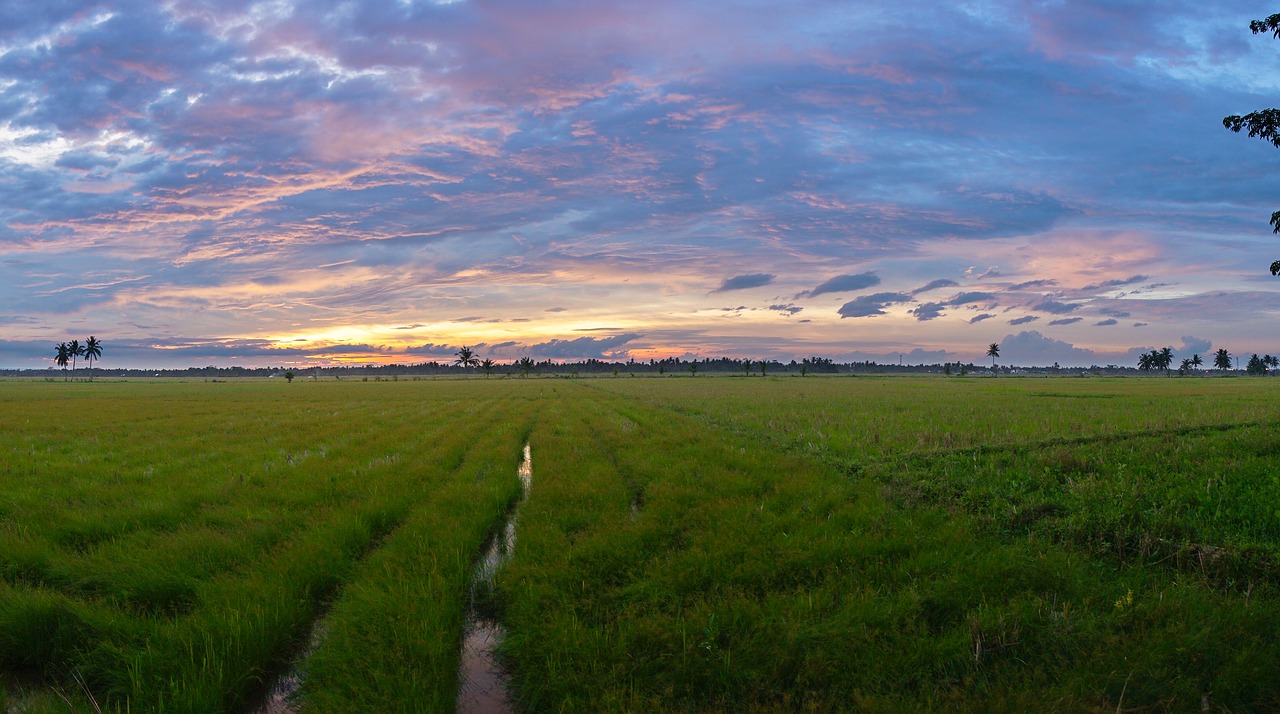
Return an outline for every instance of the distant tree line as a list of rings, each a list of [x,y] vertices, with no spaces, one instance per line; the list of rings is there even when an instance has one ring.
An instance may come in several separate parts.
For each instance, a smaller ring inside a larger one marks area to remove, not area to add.
[[[207,366],[172,369],[93,369],[93,362],[102,356],[102,343],[92,336],[83,345],[76,340],[56,346],[54,362],[66,372],[68,366],[75,370],[78,358],[89,360],[91,376],[212,378],[233,377],[265,377],[325,379],[373,379],[465,375],[480,372],[487,377],[575,376],[609,374],[614,376],[735,374],[744,376],[844,374],[935,374],[964,376],[970,373],[1070,375],[1119,375],[1159,371],[1169,375],[1174,359],[1172,346],[1140,354],[1136,368],[1111,364],[1082,367],[998,365],[999,345],[993,342],[985,351],[992,360],[991,367],[961,362],[922,364],[880,363],[873,360],[842,362],[818,355],[790,361],[726,357],[608,360],[597,358],[569,361],[537,360],[526,355],[506,363],[482,357],[469,347],[459,349],[453,360],[401,364],[324,366],[232,367]],[[1275,356],[1253,354],[1242,371],[1249,375],[1266,375],[1279,368]],[[1233,358],[1226,349],[1218,349],[1213,358],[1213,367],[1221,372],[1232,372]],[[1204,360],[1197,354],[1183,359],[1177,373],[1187,375],[1199,372]],[[0,370],[5,376],[30,376],[39,370]]]

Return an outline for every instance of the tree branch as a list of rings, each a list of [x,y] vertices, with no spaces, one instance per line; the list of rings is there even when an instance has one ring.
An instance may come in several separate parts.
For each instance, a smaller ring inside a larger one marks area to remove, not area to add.
[[[1274,14],[1263,20],[1259,20],[1251,21],[1250,28],[1254,34],[1259,34],[1267,32],[1272,32],[1274,37],[1280,40],[1280,14]]]
[[[1223,124],[1225,128],[1238,133],[1245,129],[1248,129],[1248,136],[1261,138],[1265,141],[1270,141],[1275,147],[1280,148],[1280,109],[1270,108],[1257,111],[1244,115],[1233,115],[1224,117]]]

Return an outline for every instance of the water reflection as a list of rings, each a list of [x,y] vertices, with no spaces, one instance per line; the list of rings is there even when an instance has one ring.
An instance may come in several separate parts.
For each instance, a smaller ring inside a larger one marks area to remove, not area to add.
[[[464,634],[460,665],[460,682],[456,711],[460,714],[509,714],[515,711],[505,687],[505,677],[494,657],[496,649],[506,632],[501,624],[481,611],[478,605],[493,589],[497,573],[513,556],[519,512],[519,502],[512,511],[499,533],[495,534],[475,570]],[[532,482],[531,452],[529,444],[524,445],[522,462],[517,471],[522,487],[521,504],[528,497]]]

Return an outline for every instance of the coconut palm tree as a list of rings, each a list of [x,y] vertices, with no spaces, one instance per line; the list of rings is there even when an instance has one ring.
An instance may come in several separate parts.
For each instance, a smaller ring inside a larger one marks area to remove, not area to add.
[[[996,366],[996,360],[999,356],[999,343],[991,343],[987,349],[986,356],[992,357],[993,371],[993,375],[998,373]]]
[[[1198,370],[1203,364],[1203,360],[1198,354],[1193,354],[1191,359],[1191,363],[1194,368]]]
[[[1181,363],[1179,370],[1179,375],[1184,375],[1190,372],[1193,366],[1191,358],[1184,358]]]
[[[67,343],[63,342],[58,344],[56,347],[55,363],[63,369],[64,373],[64,382],[66,379],[66,369],[69,362],[71,353]]]
[[[463,346],[456,354],[455,364],[465,368],[479,365],[479,360],[468,346]]]
[[[1158,367],[1164,371],[1166,376],[1168,376],[1169,370],[1173,362],[1174,358],[1171,347],[1166,346],[1157,353],[1158,361]]]
[[[102,352],[102,346],[95,336],[91,335],[84,345],[84,356],[89,363],[90,375],[90,381],[93,377],[92,368],[92,363],[94,359],[100,359]]]
[[[1138,369],[1141,371],[1148,371],[1152,369],[1153,365],[1153,358],[1154,352],[1143,352],[1138,359]]]
[[[480,368],[485,372],[486,378],[490,376],[497,364],[492,359],[486,358],[479,363]]]
[[[529,356],[523,356],[516,362],[516,366],[522,371],[524,377],[527,378],[529,374],[535,370],[536,364]]]
[[[1228,351],[1224,348],[1219,348],[1215,354],[1214,363],[1215,368],[1222,370],[1231,370],[1231,357]]]
[[[84,354],[84,347],[80,344],[78,340],[73,339],[68,345],[68,347],[72,361],[72,374],[74,374],[76,367],[76,358]]]

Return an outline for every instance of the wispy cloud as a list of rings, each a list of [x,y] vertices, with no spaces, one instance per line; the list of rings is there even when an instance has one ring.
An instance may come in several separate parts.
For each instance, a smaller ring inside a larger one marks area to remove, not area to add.
[[[725,279],[713,292],[722,292],[762,287],[771,284],[776,276],[772,274],[760,273],[740,275]]]
[[[830,293],[841,293],[854,292],[879,285],[882,280],[874,273],[870,272],[858,273],[860,274],[839,275],[820,284],[811,290],[802,292],[796,295],[797,299],[804,297],[815,297],[819,295]]]

